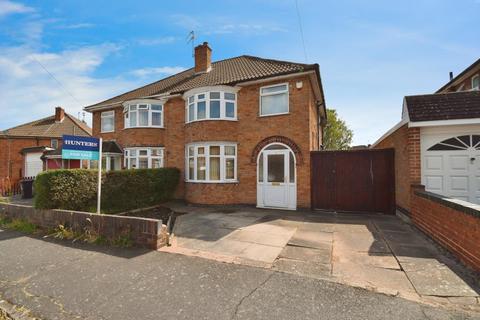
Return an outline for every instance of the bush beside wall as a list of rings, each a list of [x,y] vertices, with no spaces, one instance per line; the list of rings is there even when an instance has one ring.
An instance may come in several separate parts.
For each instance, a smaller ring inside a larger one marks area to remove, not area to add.
[[[162,168],[158,169],[146,169],[111,171],[102,175],[102,212],[109,213],[117,212],[145,207],[155,205],[168,200],[172,198],[178,184],[180,173],[177,168]],[[60,209],[92,212],[96,211],[97,185],[97,170],[57,170],[44,172],[38,175],[34,183],[35,192],[34,207],[42,209]]]

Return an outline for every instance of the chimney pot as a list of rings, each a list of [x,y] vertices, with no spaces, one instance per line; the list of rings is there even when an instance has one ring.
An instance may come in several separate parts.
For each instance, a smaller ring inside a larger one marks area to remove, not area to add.
[[[65,116],[65,112],[63,108],[61,107],[56,107],[55,110],[55,122],[61,122],[63,121]]]
[[[198,45],[195,49],[195,73],[209,72],[211,69],[211,53],[212,51],[208,44],[208,42],[204,42],[202,45]]]

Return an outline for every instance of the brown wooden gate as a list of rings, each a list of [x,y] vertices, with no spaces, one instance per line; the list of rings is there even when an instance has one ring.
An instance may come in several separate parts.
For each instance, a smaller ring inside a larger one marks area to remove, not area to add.
[[[351,151],[319,151],[311,152],[312,208],[339,211],[364,212],[376,212],[394,214],[395,204],[394,149],[366,149]]]

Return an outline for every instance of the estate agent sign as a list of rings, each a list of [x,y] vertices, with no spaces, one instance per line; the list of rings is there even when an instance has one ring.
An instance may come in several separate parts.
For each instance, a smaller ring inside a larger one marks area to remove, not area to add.
[[[102,209],[100,207],[101,203],[101,180],[102,160],[101,162],[102,154],[102,138],[98,139],[98,138],[78,136],[67,135],[63,135],[62,154],[62,159],[94,160],[101,160],[98,163],[98,185],[97,208],[97,213],[100,214]]]
[[[91,160],[99,160],[99,155],[100,139],[91,137],[76,136],[68,135],[63,135],[62,158],[65,159]]]

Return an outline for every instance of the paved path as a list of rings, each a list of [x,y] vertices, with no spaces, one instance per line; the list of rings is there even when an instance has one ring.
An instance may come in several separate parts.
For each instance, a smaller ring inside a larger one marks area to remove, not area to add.
[[[68,242],[54,242],[25,236],[19,233],[0,229],[0,306],[10,303],[21,306],[21,310],[44,319],[271,319],[402,319],[427,320],[440,319],[480,319],[478,315],[432,308],[424,305],[331,282],[258,268],[217,262],[193,257],[134,249],[126,250],[79,245],[72,245]]]
[[[221,261],[262,267],[305,276],[334,281],[393,295],[399,295],[413,300],[460,305],[480,310],[479,294],[480,289],[468,275],[464,267],[448,256],[420,233],[394,216],[298,212],[256,209],[249,207],[210,208],[189,206],[181,207],[176,206],[176,210],[191,212],[178,218],[175,226],[172,246],[160,249],[163,251],[203,257]]]

